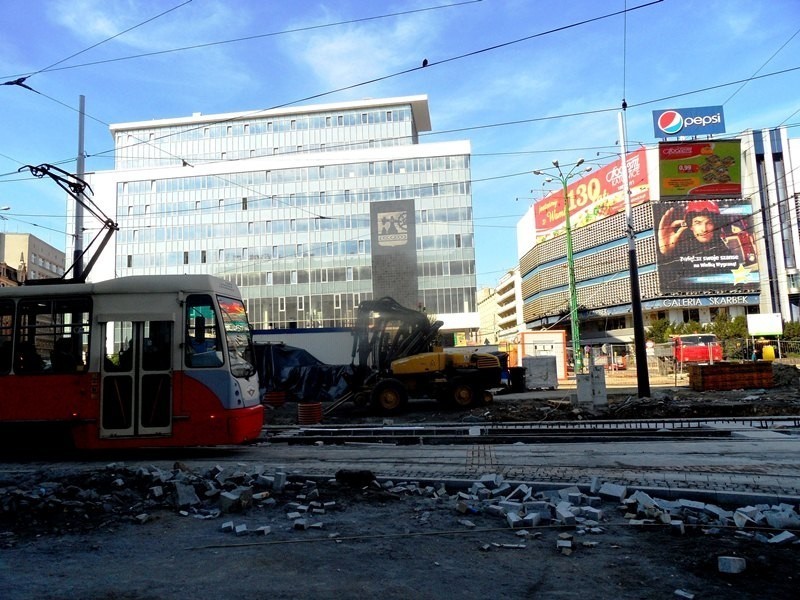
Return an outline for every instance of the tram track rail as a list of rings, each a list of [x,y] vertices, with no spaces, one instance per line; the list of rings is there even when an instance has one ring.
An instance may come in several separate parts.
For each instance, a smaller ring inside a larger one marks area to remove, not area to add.
[[[771,417],[701,418],[614,420],[471,423],[381,424],[342,424],[293,426],[266,426],[263,435],[272,443],[300,444],[305,443],[380,443],[413,444],[457,443],[464,444],[540,443],[550,441],[568,442],[586,442],[617,439],[630,441],[660,439],[729,437],[737,432],[770,431],[800,435],[800,416],[775,416]]]

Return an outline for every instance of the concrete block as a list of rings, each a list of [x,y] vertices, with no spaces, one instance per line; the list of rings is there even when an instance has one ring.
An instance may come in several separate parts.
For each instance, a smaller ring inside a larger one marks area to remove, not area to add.
[[[255,533],[263,535],[267,535],[271,533],[271,527],[266,525],[265,525],[257,527],[255,531]]]
[[[295,519],[293,523],[293,528],[297,530],[304,530],[308,529],[309,525],[308,521],[305,519],[301,518],[299,519]]]
[[[767,511],[763,513],[764,518],[769,526],[775,529],[800,529],[800,516],[792,510],[791,511],[781,510],[776,510],[774,511]]]
[[[234,525],[233,521],[227,521],[222,523],[221,527],[221,531],[226,532],[232,532],[234,529]]]
[[[627,494],[627,487],[625,486],[605,482],[602,485],[598,491],[598,496],[611,498],[620,502],[624,500]]]
[[[181,508],[189,506],[195,506],[200,504],[200,500],[197,495],[194,488],[191,484],[177,482],[173,484],[176,492],[176,498],[175,502],[177,507]]]
[[[674,596],[688,600],[694,600],[695,594],[685,590],[681,589],[676,589],[674,592]]]
[[[709,514],[714,516],[719,519],[731,519],[733,516],[733,512],[724,509],[720,507],[713,504],[705,504],[704,510]]]
[[[493,490],[499,487],[503,481],[503,476],[499,474],[484,474],[479,478],[478,482],[491,490]]]
[[[581,514],[587,518],[597,521],[602,521],[604,516],[603,510],[592,507],[581,507]]]
[[[534,527],[540,524],[542,520],[541,516],[538,512],[529,513],[524,515],[522,519],[524,527]]]
[[[227,513],[240,511],[241,506],[239,499],[239,495],[234,492],[225,491],[219,494],[219,507],[222,512]]]
[[[679,507],[682,509],[691,509],[697,511],[703,511],[705,507],[705,503],[701,502],[694,501],[682,498],[678,500]]]
[[[497,488],[491,490],[491,497],[495,498],[499,497],[504,496],[511,490],[511,485],[505,482],[500,484]]]
[[[561,488],[558,490],[558,494],[561,500],[570,501],[570,495],[575,494],[581,494],[580,489],[576,486],[570,486],[565,488]]]
[[[797,540],[797,536],[791,532],[787,531],[783,531],[783,532],[768,539],[768,543],[777,545],[782,544],[793,542]]]
[[[245,524],[240,524],[235,526],[235,535],[239,536],[246,535],[248,532],[247,525]]]
[[[557,506],[556,509],[556,513],[555,517],[557,521],[560,521],[563,525],[572,526],[576,525],[575,515],[565,506]]]
[[[726,556],[718,556],[718,572],[734,574],[743,572],[746,568],[746,560],[740,557]]]
[[[679,535],[685,535],[685,526],[683,521],[678,519],[674,519],[670,521],[670,527],[672,532]]]
[[[286,485],[287,481],[287,474],[284,472],[276,472],[274,476],[273,485],[273,489],[276,491],[283,491]]]
[[[520,484],[515,488],[510,493],[506,495],[506,500],[514,500],[518,501],[523,502],[530,498],[532,494],[531,490],[528,486],[524,484]]]
[[[628,499],[634,501],[638,504],[640,513],[644,511],[644,510],[656,507],[656,503],[654,499],[648,494],[640,490],[638,490]]]
[[[497,503],[497,505],[503,508],[507,512],[511,511],[516,512],[522,512],[524,506],[522,502],[517,502],[504,500]]]
[[[575,493],[569,493],[567,500],[572,504],[576,506],[580,506],[583,501],[583,494],[579,492]]]
[[[512,512],[508,512],[506,515],[506,520],[510,528],[518,528],[523,526],[523,522],[521,518],[518,513]]]
[[[493,504],[486,507],[486,512],[492,516],[505,517],[506,512],[503,508],[497,505]]]

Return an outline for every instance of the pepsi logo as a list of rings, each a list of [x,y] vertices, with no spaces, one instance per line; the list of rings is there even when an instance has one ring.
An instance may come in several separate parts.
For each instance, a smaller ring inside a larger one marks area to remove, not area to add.
[[[658,119],[658,126],[661,131],[668,135],[673,135],[679,132],[683,128],[684,120],[680,113],[674,110],[667,110],[660,115]]]

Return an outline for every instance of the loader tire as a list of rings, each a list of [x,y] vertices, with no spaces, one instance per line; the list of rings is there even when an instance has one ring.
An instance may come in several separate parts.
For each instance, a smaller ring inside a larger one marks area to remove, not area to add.
[[[450,401],[454,407],[461,408],[467,408],[476,404],[478,399],[483,399],[483,393],[477,390],[469,380],[460,377],[454,379],[450,387]]]
[[[393,379],[385,379],[377,384],[373,390],[371,396],[373,407],[384,414],[394,414],[403,410],[408,402],[408,392],[400,381]]]

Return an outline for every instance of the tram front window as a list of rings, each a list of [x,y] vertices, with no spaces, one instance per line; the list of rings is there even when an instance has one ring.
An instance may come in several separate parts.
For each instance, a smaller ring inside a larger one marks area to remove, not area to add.
[[[231,369],[231,373],[236,377],[248,378],[255,374],[254,358],[252,350],[252,342],[251,333],[244,306],[241,301],[233,299],[220,297],[219,302],[222,314],[222,319],[226,338]]]

